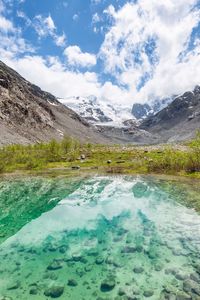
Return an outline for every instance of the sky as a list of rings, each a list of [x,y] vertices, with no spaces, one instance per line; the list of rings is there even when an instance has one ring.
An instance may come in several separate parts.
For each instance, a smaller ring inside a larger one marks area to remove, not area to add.
[[[126,105],[131,107],[133,103],[149,103],[154,100],[180,94],[188,90],[192,90],[196,85],[200,84],[200,1],[194,0],[109,0],[0,0],[0,59],[13,68],[30,81],[60,98],[66,98],[74,96],[84,96],[94,95],[101,99],[110,103]]]

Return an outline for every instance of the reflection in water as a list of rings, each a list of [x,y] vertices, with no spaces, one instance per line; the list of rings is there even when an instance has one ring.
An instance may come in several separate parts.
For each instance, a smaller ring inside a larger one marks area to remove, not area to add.
[[[183,299],[200,299],[200,217],[195,210],[187,207],[191,196],[196,202],[200,198],[199,193],[190,192],[190,186],[186,184],[177,184],[173,182],[123,176],[125,177],[97,177],[71,183],[71,192],[69,188],[69,182],[62,179],[55,179],[49,183],[47,179],[40,179],[40,188],[35,189],[35,182],[28,178],[23,185],[20,181],[7,183],[7,188],[12,196],[12,188],[19,190],[13,204],[6,195],[8,225],[9,216],[17,203],[30,202],[34,213],[27,218],[25,210],[19,219],[15,218],[16,234],[13,235],[13,227],[7,239],[0,245],[0,299],[49,299],[53,298],[78,300],[103,299]],[[0,226],[5,224],[5,219],[0,215]],[[7,190],[5,181],[1,186],[1,191]],[[53,184],[53,188],[45,188],[48,192],[44,192],[44,186]],[[40,206],[40,214],[34,214]],[[4,204],[3,216],[7,212]],[[54,202],[51,207],[46,204]],[[28,220],[22,224],[21,219]]]

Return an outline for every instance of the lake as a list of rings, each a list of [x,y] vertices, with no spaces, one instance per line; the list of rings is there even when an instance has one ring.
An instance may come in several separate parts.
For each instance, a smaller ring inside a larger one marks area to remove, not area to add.
[[[0,183],[0,300],[19,299],[19,300],[42,299],[101,300],[166,299],[177,300],[200,299],[200,182],[180,181],[168,178],[160,179],[148,176],[94,176],[69,178],[64,176],[52,177],[44,176],[17,177],[1,178]]]

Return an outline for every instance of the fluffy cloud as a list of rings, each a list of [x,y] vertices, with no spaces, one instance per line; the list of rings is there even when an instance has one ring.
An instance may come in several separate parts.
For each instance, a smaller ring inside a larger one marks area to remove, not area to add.
[[[103,99],[109,99],[114,103],[121,103],[121,100],[128,100],[129,96],[127,92],[122,90],[117,86],[113,85],[110,81],[103,84],[99,82],[97,74],[92,72],[86,72],[82,73],[78,72],[73,72],[66,69],[64,65],[60,62],[59,58],[53,57],[49,57],[45,59],[39,56],[25,56],[25,57],[17,59],[7,57],[5,61],[8,65],[15,69],[27,79],[35,84],[61,98],[65,98],[73,96],[84,96],[95,95]]]
[[[196,0],[184,0],[180,1],[166,0],[150,0],[141,0],[136,3],[127,3],[117,11],[111,4],[104,12],[112,22],[112,25],[106,34],[100,52],[100,56],[104,62],[105,72],[114,75],[119,84],[126,85],[130,93],[135,101],[145,101],[160,97],[181,93],[188,89],[192,89],[195,84],[199,84],[200,72],[200,58],[197,44],[192,46],[196,48],[196,52],[191,49],[190,38],[193,30],[197,25],[199,21],[199,11],[195,9]]]
[[[96,63],[96,56],[92,54],[85,52],[85,53],[81,51],[81,49],[77,46],[70,46],[65,49],[64,54],[67,58],[69,65],[73,66],[90,67],[95,65]]]
[[[82,51],[79,46],[69,46],[63,51],[64,56],[59,58],[47,55],[43,57],[36,55],[33,48],[23,39],[23,32],[18,28],[6,17],[5,8],[0,0],[0,58],[32,82],[62,98],[73,96],[87,96],[92,94],[115,103],[120,103],[132,105],[134,101],[150,101],[158,97],[163,97],[181,93],[192,88],[200,82],[200,41],[196,35],[191,41],[191,35],[199,20],[199,11],[195,8],[196,0],[188,0],[176,1],[170,0],[141,0],[136,2],[130,1],[117,10],[111,5],[104,11],[104,15],[93,14],[93,24],[98,23],[100,18],[103,23],[107,17],[106,27],[108,28],[102,45],[98,54],[96,55]],[[44,16],[40,15],[31,20],[20,10],[17,16],[24,19],[27,26],[34,27],[41,39],[50,36],[55,44],[60,47],[66,47],[66,37],[64,33],[60,35],[56,25],[51,15]],[[98,58],[102,60],[104,67],[104,72],[114,78],[114,84],[104,78],[105,82],[101,82],[97,73],[84,71],[83,67],[88,68],[96,66]]]
[[[33,53],[34,52],[34,48],[30,45],[23,39],[21,31],[19,28],[15,27],[13,23],[5,17],[4,13],[5,14],[6,10],[2,2],[0,0],[0,41],[1,39],[0,48],[0,56],[1,60],[7,60],[22,54],[25,52]]]
[[[41,38],[48,36],[51,36],[53,39],[56,45],[60,47],[64,47],[66,44],[66,35],[63,33],[62,35],[58,35],[56,32],[57,29],[53,20],[51,16],[45,17],[41,15],[37,15],[34,20],[31,24],[35,29],[40,39]]]

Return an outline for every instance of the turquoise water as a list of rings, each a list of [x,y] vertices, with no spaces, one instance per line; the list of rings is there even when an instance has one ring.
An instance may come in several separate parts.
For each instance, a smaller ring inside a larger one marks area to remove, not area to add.
[[[158,180],[154,178],[120,176],[118,177],[101,177],[70,179],[62,177],[54,178],[36,177],[13,179],[1,179],[0,184],[0,300],[19,299],[59,299],[88,300],[93,299],[97,300],[168,299],[174,300],[200,299],[200,216],[198,212],[200,200],[200,189],[199,184],[180,183],[168,180]]]

